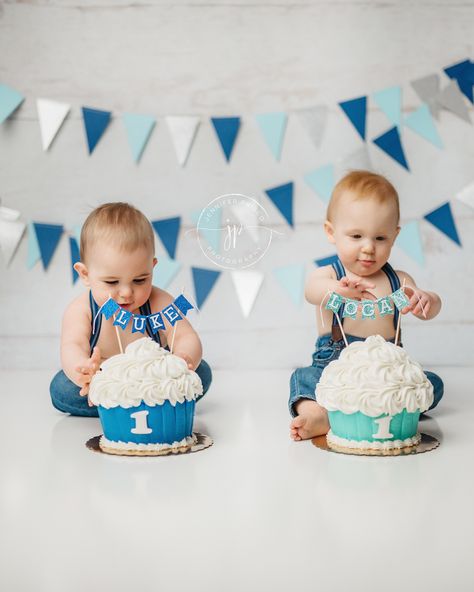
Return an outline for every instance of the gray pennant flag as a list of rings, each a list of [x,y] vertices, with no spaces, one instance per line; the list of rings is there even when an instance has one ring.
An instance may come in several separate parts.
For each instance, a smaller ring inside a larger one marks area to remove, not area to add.
[[[435,73],[415,80],[410,83],[412,87],[418,96],[423,102],[427,103],[433,116],[438,119],[442,107],[438,99],[440,92],[440,79],[439,75]]]
[[[296,110],[295,112],[301,124],[307,132],[316,148],[316,150],[320,148],[326,126],[328,113],[328,107],[325,105],[318,105],[314,107]]]
[[[362,146],[345,157],[343,157],[337,167],[337,177],[339,178],[346,174],[352,170],[363,170],[374,171],[373,167],[367,146]]]
[[[465,121],[471,123],[467,106],[463,95],[462,94],[456,81],[452,80],[440,93],[437,98],[438,102],[445,108],[449,110]]]

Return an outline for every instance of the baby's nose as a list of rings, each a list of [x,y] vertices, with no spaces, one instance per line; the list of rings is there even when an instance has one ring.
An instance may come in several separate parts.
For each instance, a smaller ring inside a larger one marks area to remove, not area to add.
[[[123,285],[125,286],[121,286],[119,292],[120,296],[125,298],[131,295],[132,293],[132,287],[128,285]]]

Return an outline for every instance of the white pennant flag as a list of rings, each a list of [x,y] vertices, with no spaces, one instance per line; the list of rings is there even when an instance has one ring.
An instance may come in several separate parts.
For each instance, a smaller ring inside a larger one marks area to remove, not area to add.
[[[240,270],[236,271],[232,271],[231,274],[241,308],[244,317],[248,317],[252,309],[258,293],[262,284],[264,278],[264,274],[255,270]]]
[[[259,234],[260,230],[258,218],[259,216],[259,211],[255,208],[249,207],[249,203],[242,200],[238,204],[230,206],[230,209],[245,230],[245,234],[248,233],[251,239],[256,243],[258,243],[260,238]]]
[[[49,147],[60,128],[71,108],[69,104],[62,103],[46,99],[37,99],[37,108],[41,134],[43,149],[45,152]]]
[[[26,227],[26,224],[18,220],[21,212],[0,206],[0,248],[7,267],[9,265],[20,242]]]
[[[455,195],[456,199],[464,203],[474,209],[474,182],[472,182]]]
[[[188,157],[192,145],[196,135],[200,120],[199,116],[169,116],[165,118],[173,143],[177,157],[180,166],[184,166]]]
[[[325,105],[319,105],[309,108],[295,110],[298,117],[301,124],[309,135],[316,149],[319,149],[321,145],[325,130],[328,116],[328,107]]]

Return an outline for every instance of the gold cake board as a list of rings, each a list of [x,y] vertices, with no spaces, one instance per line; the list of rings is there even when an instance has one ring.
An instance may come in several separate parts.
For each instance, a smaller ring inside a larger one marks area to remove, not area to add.
[[[374,449],[370,450],[366,449],[354,449],[338,447],[334,445],[330,446],[327,442],[327,439],[326,435],[319,436],[311,440],[314,446],[320,449],[335,453],[362,456],[404,456],[423,453],[433,450],[439,446],[440,442],[433,436],[421,432],[421,441],[415,446],[389,450],[378,450]]]
[[[207,448],[213,444],[213,440],[210,436],[196,432],[192,432],[196,439],[196,443],[191,446],[190,448],[166,449],[158,451],[149,451],[145,450],[135,451],[131,451],[115,449],[103,450],[99,445],[101,435],[96,436],[88,440],[85,445],[89,449],[99,453],[117,456],[136,456],[141,457],[160,456],[164,456],[197,452]]]

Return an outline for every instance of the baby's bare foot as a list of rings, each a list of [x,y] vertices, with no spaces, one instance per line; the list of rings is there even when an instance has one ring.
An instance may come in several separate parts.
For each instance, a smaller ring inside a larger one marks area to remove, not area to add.
[[[293,440],[297,441],[314,438],[314,437],[325,434],[329,431],[329,424],[326,410],[313,400],[305,399],[298,402],[296,406],[296,410],[299,415],[293,419],[290,425],[290,436]]]

